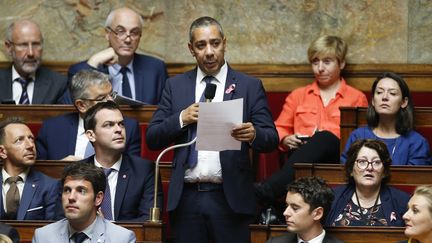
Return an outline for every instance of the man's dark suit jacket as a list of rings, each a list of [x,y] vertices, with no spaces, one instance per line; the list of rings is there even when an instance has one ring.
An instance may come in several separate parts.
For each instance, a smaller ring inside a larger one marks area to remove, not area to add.
[[[256,211],[256,200],[253,189],[254,174],[249,156],[249,149],[251,148],[259,152],[270,151],[277,148],[279,139],[268,106],[264,89],[260,80],[235,71],[228,67],[227,79],[225,86],[226,91],[231,85],[235,85],[233,92],[225,91],[223,101],[243,98],[243,122],[252,122],[256,131],[256,137],[252,144],[242,143],[240,151],[229,150],[220,152],[220,157],[223,179],[223,189],[227,202],[235,213],[254,215]],[[168,146],[173,143],[181,144],[192,140],[191,129],[192,125],[180,128],[179,119],[180,112],[195,102],[195,89],[197,69],[182,74],[168,80],[160,101],[159,107],[155,113],[147,130],[146,140],[150,149],[160,149]],[[172,172],[169,188],[167,211],[174,211],[177,207],[183,190],[184,178],[190,147],[175,149]]]
[[[31,103],[34,104],[62,104],[62,98],[65,93],[67,89],[67,80],[65,76],[56,72],[55,72],[43,67],[39,67],[36,72],[34,84],[34,90],[33,97]],[[12,66],[6,69],[0,69],[0,102],[7,100],[12,100]]]
[[[149,212],[151,207],[153,207],[155,171],[154,163],[140,157],[123,154],[122,161],[118,175],[116,191],[114,202],[114,217],[116,221],[144,221],[149,219]],[[162,210],[163,201],[163,197],[161,183],[159,183],[158,198],[158,207]],[[83,162],[94,164],[94,155],[82,161]]]
[[[157,105],[159,102],[161,94],[165,84],[165,82],[168,77],[166,66],[164,62],[156,58],[145,55],[139,54],[135,54],[133,61],[133,69],[135,84],[135,91],[136,99],[143,102],[147,104]],[[70,81],[74,75],[78,72],[82,70],[89,69],[94,69],[93,67],[87,64],[87,60],[82,62],[78,63],[71,66],[68,71],[68,80]],[[96,70],[109,74],[108,70],[108,66],[102,65]]]
[[[36,139],[37,160],[59,160],[69,155],[73,155],[75,151],[79,119],[79,115],[78,111],[73,113],[69,113],[48,119],[44,121]],[[140,156],[141,150],[141,132],[137,121],[129,118],[125,118],[126,142],[125,152],[135,155]]]
[[[6,224],[0,222],[0,234],[2,234],[6,235],[11,239],[13,243],[18,243],[20,242],[20,238],[19,234],[16,229]]]
[[[27,176],[21,198],[17,214],[17,220],[54,220],[56,217],[56,209],[59,205],[60,199],[60,186],[58,181],[49,177],[33,168],[31,168]],[[0,218],[4,219],[6,215],[3,203],[2,194],[2,186],[0,186]],[[3,181],[1,173],[0,174],[0,182]]]
[[[267,242],[268,243],[297,243],[297,234],[293,233],[289,233],[279,236],[270,238]],[[342,243],[344,242],[326,233],[322,243]]]

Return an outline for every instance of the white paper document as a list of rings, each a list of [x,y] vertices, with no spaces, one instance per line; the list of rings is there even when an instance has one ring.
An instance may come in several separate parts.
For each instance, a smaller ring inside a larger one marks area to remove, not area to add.
[[[231,135],[231,130],[237,125],[242,124],[243,110],[243,98],[228,101],[209,103],[200,103],[199,108],[197,130],[197,134],[196,149],[199,150],[213,151],[234,150],[241,150],[241,142],[234,139]]]

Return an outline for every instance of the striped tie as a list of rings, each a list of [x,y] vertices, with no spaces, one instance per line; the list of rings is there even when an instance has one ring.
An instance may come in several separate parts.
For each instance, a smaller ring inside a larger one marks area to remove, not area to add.
[[[21,96],[19,102],[19,104],[30,104],[28,95],[27,90],[28,84],[30,83],[31,79],[27,80],[22,78],[18,78],[17,81],[21,84],[22,88],[22,91]]]

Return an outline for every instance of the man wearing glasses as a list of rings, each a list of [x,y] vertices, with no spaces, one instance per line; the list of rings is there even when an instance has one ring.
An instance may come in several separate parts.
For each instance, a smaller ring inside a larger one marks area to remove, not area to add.
[[[95,70],[84,70],[79,72],[72,78],[69,91],[77,112],[69,113],[45,120],[42,125],[36,140],[37,154],[37,159],[42,160],[80,160],[88,157],[94,154],[94,150],[85,134],[83,122],[83,118],[88,109],[97,103],[109,100],[113,100],[117,94],[112,88],[108,75]],[[137,121],[125,117],[126,141],[125,152],[134,155],[140,156],[141,150],[141,133]]]
[[[158,59],[149,56],[136,53],[141,37],[143,25],[142,17],[134,11],[128,8],[119,8],[111,12],[106,19],[105,28],[105,37],[109,43],[109,47],[93,55],[86,61],[71,66],[68,71],[68,75],[69,81],[79,70],[86,69],[96,69],[109,75],[112,81],[113,90],[124,96],[149,104],[158,104],[165,82],[168,77],[166,67],[164,62]]]
[[[4,103],[27,104],[54,104],[61,103],[61,99],[67,88],[67,81],[65,76],[40,66],[43,52],[43,39],[42,34],[37,23],[29,20],[20,20],[9,25],[5,42],[5,47],[12,60],[12,65],[6,69],[0,69],[0,102]]]

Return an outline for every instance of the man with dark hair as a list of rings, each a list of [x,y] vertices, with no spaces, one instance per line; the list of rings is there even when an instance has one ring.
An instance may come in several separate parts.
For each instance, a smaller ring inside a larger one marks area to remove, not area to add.
[[[85,134],[83,118],[87,110],[96,103],[108,100],[112,100],[116,94],[112,89],[108,75],[94,70],[83,70],[75,75],[70,84],[70,93],[77,112],[68,113],[45,120],[42,125],[36,140],[37,152],[38,150],[37,158],[41,160],[81,160],[94,154],[93,147],[88,140]],[[127,136],[125,152],[139,156],[141,152],[141,132],[137,121],[133,119],[125,118],[125,124]],[[62,131],[61,136],[57,131]]]
[[[95,69],[110,75],[112,83],[113,89],[120,94],[145,103],[150,104],[157,105],[159,101],[165,82],[168,77],[166,67],[164,62],[156,58],[146,55],[136,53],[140,40],[142,34],[143,22],[141,15],[129,8],[123,7],[110,12],[105,23],[105,37],[108,42],[109,47],[92,55],[88,60],[71,66],[68,71],[68,76],[69,80],[79,71],[85,69]]]
[[[194,21],[190,28],[190,41],[188,45],[190,52],[197,62],[197,68],[168,80],[159,105],[147,129],[146,140],[150,149],[161,149],[173,143],[179,144],[194,140],[198,118],[199,102],[207,83],[213,83],[217,88],[213,101],[219,102],[243,98],[243,112],[242,123],[238,124],[228,131],[234,139],[241,142],[241,150],[211,151],[197,151],[189,147],[178,148],[175,152],[172,175],[169,188],[167,209],[170,213],[170,220],[175,242],[199,243],[211,241],[215,243],[242,242],[250,242],[249,224],[253,221],[256,210],[256,200],[253,189],[253,181],[254,175],[249,154],[251,148],[259,152],[266,152],[275,149],[278,143],[278,136],[268,106],[264,90],[261,81],[232,69],[225,60],[226,39],[221,26],[216,20],[210,17],[201,17]]]
[[[283,212],[286,220],[287,229],[290,233],[280,236],[269,238],[268,243],[304,243],[308,242],[321,243],[341,243],[341,241],[327,234],[323,227],[327,215],[330,209],[334,196],[332,191],[323,179],[315,177],[304,177],[295,181],[287,187],[288,192],[286,196],[287,209]]]
[[[131,243],[137,241],[133,232],[110,222],[102,217],[97,215],[98,209],[103,201],[106,184],[106,180],[103,170],[91,164],[75,162],[66,166],[63,173],[62,178],[63,191],[62,192],[62,204],[66,218],[38,229],[36,229],[32,242],[35,243],[41,242],[45,243],[70,242],[80,243],[85,242],[126,242]]]
[[[36,158],[36,151],[34,141],[34,136],[22,119],[15,117],[10,117],[0,123],[0,158],[3,164],[2,170],[0,176],[0,219],[33,220],[51,220],[56,218],[55,210],[59,195],[59,182],[47,176],[33,168]]]
[[[150,208],[153,207],[154,197],[154,182],[155,178],[154,163],[137,156],[128,155],[124,152],[126,136],[123,116],[117,104],[111,101],[97,103],[87,111],[84,120],[84,127],[88,138],[93,145],[95,150],[95,155],[83,160],[83,162],[93,164],[104,169],[108,181],[105,193],[105,198],[102,204],[101,210],[106,219],[120,221],[144,221],[149,219]],[[162,191],[158,191],[158,208],[161,208],[162,202]]]
[[[62,103],[62,98],[67,88],[67,82],[65,76],[40,66],[41,64],[43,49],[43,38],[38,24],[30,20],[19,20],[9,25],[7,32],[7,37],[5,41],[5,47],[8,54],[12,60],[12,64],[9,68],[0,70],[0,102],[14,102],[17,104],[53,104]]]

